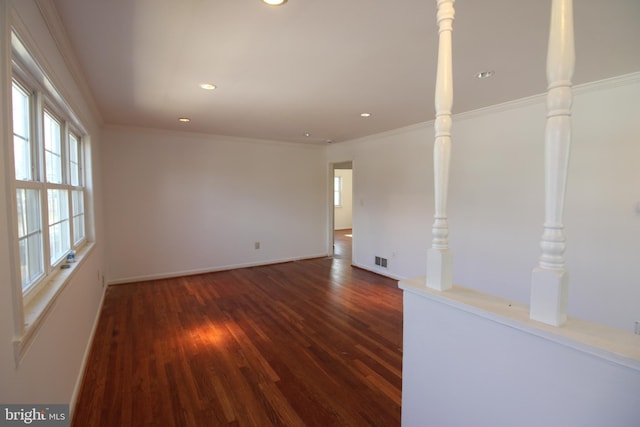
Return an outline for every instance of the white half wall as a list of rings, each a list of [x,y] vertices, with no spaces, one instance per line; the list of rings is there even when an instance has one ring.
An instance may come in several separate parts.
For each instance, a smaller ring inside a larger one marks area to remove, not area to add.
[[[404,292],[402,427],[447,426],[502,427],[566,427],[570,426],[593,427],[607,426],[636,427],[640,418],[640,337],[631,333],[604,328],[570,319],[565,328],[555,328],[528,320],[528,307],[460,288],[445,292],[429,291],[424,286],[424,276],[420,282],[400,282]]]
[[[102,165],[104,173],[108,245],[108,280],[114,283],[210,271],[327,255],[327,201],[326,169],[323,150],[316,146],[306,146],[222,137],[127,128],[106,128],[102,135],[105,145]]]
[[[640,73],[574,88],[572,146],[565,213],[569,280],[569,315],[630,331],[640,316],[640,271],[638,261],[640,250],[640,171],[638,167],[640,124]],[[543,173],[545,108],[545,99],[543,95],[456,116],[453,120],[452,153],[449,198],[450,242],[454,258],[454,283],[528,304],[532,269],[537,265],[544,212],[544,177]],[[433,178],[432,155],[434,136],[433,123],[430,122],[327,147],[327,162],[352,160],[357,168],[354,178],[354,264],[399,279],[426,275],[426,252],[430,244],[433,215]],[[383,271],[373,264],[375,255],[389,258],[389,268]]]

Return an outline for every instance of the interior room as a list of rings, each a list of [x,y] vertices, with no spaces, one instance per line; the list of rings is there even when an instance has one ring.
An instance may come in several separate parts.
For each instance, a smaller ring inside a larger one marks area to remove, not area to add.
[[[640,2],[634,0],[464,1],[287,1],[277,6],[261,0],[201,1],[0,0],[0,165],[0,404],[67,405],[71,418],[93,394],[82,386],[92,380],[96,396],[111,396],[92,423],[111,412],[128,413],[129,425],[200,425],[189,413],[197,407],[221,425],[505,425],[637,425],[640,415],[640,101]],[[175,372],[148,372],[149,387],[176,417],[167,424],[153,418],[166,410],[149,404],[136,419],[136,373],[126,394],[108,379],[133,369],[107,351],[127,338],[140,357],[157,357],[134,344],[147,330],[159,355],[195,350],[219,351],[220,374],[193,375],[211,387],[202,401],[179,401],[173,390],[197,392],[202,385]],[[556,326],[529,316],[535,272],[545,261],[547,231],[561,234],[563,291],[561,320]],[[437,291],[425,284],[434,274],[432,251],[446,248],[453,288]],[[258,398],[244,409],[220,397],[228,385]],[[191,322],[223,328],[230,341],[198,335]],[[180,351],[163,341],[160,324],[185,343]],[[567,165],[561,163],[550,138],[564,138]],[[568,125],[550,137],[549,119],[561,114]],[[565,48],[556,63],[551,53],[556,29]],[[127,291],[141,299],[158,292],[158,304],[122,299]],[[446,222],[446,246],[433,239]],[[555,27],[551,18],[556,9],[563,18]],[[291,368],[304,357],[308,368]],[[120,307],[124,317],[107,317]],[[547,95],[560,86],[562,95]]]

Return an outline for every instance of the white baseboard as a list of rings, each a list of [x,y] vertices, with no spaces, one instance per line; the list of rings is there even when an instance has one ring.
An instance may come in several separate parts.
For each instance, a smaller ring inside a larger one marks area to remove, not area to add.
[[[356,263],[357,262],[352,262],[352,266],[356,267],[360,269],[364,270],[392,279],[400,281],[406,279],[406,277],[394,274],[383,268],[376,268],[368,265],[364,265]]]
[[[321,254],[318,254],[270,260],[221,266],[210,268],[188,270],[184,270],[175,272],[169,272],[147,275],[135,276],[112,280],[108,280],[107,283],[110,286],[145,281],[166,279],[185,276],[210,273],[237,269],[269,265],[274,264],[324,257],[328,256],[326,252]]]
[[[69,404],[69,412],[70,420],[73,419],[73,415],[79,394],[80,393],[85,375],[86,367],[92,348],[93,341],[101,315],[106,293],[106,286],[102,288],[102,293],[93,324],[92,329],[87,342],[76,382]]]

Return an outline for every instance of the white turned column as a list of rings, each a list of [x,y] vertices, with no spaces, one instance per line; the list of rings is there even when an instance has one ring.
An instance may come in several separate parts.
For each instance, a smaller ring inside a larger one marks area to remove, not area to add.
[[[452,53],[452,35],[454,15],[454,0],[437,0],[437,21],[439,29],[439,41],[437,75],[435,93],[435,109],[436,113],[435,126],[434,161],[434,194],[435,208],[434,221],[432,229],[432,246],[427,253],[427,274],[426,287],[442,291],[452,288],[452,255],[448,241],[447,201],[451,146],[451,133],[452,121],[451,114],[453,98]]]
[[[566,245],[563,229],[563,215],[571,136],[571,111],[572,97],[571,80],[573,75],[575,59],[573,25],[572,0],[552,0],[552,5],[547,62],[547,77],[548,83],[546,128],[545,133],[545,223],[540,245],[542,250],[538,266],[532,273],[531,304],[530,315],[532,319],[556,326],[562,325],[567,319],[568,289],[568,274],[565,268],[564,254]]]

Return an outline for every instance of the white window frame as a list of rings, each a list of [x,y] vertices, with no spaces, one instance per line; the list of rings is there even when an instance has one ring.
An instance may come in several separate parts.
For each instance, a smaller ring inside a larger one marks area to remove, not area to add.
[[[11,74],[8,81],[2,84],[11,88],[15,82],[30,95],[30,147],[32,158],[32,180],[17,180],[15,174],[13,131],[13,109],[9,107],[8,116],[4,118],[9,128],[5,135],[11,135],[7,142],[8,165],[6,172],[12,197],[9,215],[13,230],[13,245],[11,253],[12,271],[12,285],[14,289],[14,353],[17,367],[57,297],[76,272],[78,267],[94,247],[94,243],[89,237],[90,219],[87,214],[88,206],[87,174],[90,159],[85,151],[85,146],[90,137],[77,117],[23,43],[14,29],[11,33]],[[42,274],[23,288],[22,284],[17,212],[17,189],[36,189],[39,193],[41,241],[41,252]],[[68,228],[69,249],[52,263],[49,236],[49,213],[48,194],[49,190],[65,190],[67,198],[61,202],[66,204]],[[52,183],[47,181],[43,128],[45,111],[57,120],[60,125],[61,151],[61,183]],[[72,185],[70,166],[70,135],[74,135],[78,143],[78,182]],[[77,237],[74,232],[75,221],[73,198],[77,191],[82,191],[83,205],[80,214],[83,220],[81,237]],[[67,263],[67,256],[72,250],[75,254],[75,263]],[[13,101],[11,92],[8,96],[10,105]],[[61,269],[66,264],[69,268]]]

